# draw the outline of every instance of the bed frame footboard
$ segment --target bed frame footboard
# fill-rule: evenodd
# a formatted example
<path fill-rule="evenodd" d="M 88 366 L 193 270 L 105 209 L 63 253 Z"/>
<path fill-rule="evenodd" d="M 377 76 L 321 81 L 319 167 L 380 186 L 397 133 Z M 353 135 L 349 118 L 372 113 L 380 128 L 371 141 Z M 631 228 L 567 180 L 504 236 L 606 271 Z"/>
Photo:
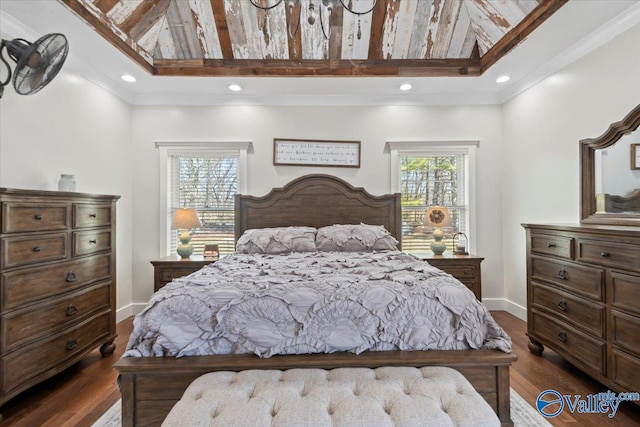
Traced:
<path fill-rule="evenodd" d="M 137 426 L 159 426 L 190 383 L 203 374 L 216 371 L 238 371 L 252 369 L 277 369 L 308 368 L 331 369 L 341 367 L 363 367 L 374 368 L 384 366 L 446 366 L 460 371 L 496 412 L 503 426 L 513 426 L 510 415 L 510 390 L 509 367 L 518 358 L 514 355 L 491 350 L 450 350 L 444 351 L 401 351 L 367 352 L 359 355 L 348 353 L 288 355 L 260 358 L 254 355 L 223 355 L 176 358 L 121 358 L 113 367 L 119 371 L 122 397 L 122 427 Z"/>

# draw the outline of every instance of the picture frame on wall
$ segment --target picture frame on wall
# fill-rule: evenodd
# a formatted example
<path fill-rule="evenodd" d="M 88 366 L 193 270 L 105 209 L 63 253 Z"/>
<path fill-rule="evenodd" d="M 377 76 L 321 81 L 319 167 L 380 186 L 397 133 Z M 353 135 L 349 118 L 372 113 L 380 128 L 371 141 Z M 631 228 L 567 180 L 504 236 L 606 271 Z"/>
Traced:
<path fill-rule="evenodd" d="M 634 170 L 640 170 L 640 143 L 635 143 L 630 145 L 631 147 L 631 156 L 630 154 L 631 162 L 631 169 Z"/>
<path fill-rule="evenodd" d="M 324 140 L 290 139 L 274 138 L 273 157 L 273 164 L 277 166 L 307 166 L 330 167 L 360 168 L 361 156 L 361 141 L 337 140 Z"/>

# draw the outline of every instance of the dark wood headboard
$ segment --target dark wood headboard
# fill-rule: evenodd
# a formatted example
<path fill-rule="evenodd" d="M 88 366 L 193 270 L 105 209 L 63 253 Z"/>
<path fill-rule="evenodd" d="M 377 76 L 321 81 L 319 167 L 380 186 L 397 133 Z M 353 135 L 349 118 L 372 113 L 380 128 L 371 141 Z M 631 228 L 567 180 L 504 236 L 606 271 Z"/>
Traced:
<path fill-rule="evenodd" d="M 236 241 L 246 229 L 274 227 L 301 226 L 321 227 L 336 224 L 360 224 L 382 225 L 401 243 L 401 202 L 400 193 L 377 196 L 372 195 L 362 188 L 357 188 L 337 177 L 321 174 L 311 174 L 294 179 L 283 187 L 272 189 L 267 195 L 260 197 L 237 194 L 235 201 L 235 237 Z"/>

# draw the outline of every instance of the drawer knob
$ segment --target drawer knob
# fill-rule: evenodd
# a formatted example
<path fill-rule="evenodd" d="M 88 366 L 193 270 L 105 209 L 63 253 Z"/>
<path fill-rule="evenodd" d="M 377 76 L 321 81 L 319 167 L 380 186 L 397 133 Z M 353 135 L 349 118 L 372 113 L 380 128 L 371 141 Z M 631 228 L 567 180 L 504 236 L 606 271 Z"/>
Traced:
<path fill-rule="evenodd" d="M 96 213 L 91 213 L 90 212 L 89 217 L 94 218 L 98 217 L 97 216 Z"/>
<path fill-rule="evenodd" d="M 563 343 L 567 341 L 567 336 L 566 331 L 561 331 L 558 335 L 558 339 Z"/>
<path fill-rule="evenodd" d="M 558 272 L 556 276 L 558 278 L 562 280 L 567 280 L 568 277 L 565 269 L 563 268 L 561 268 Z"/>
<path fill-rule="evenodd" d="M 78 310 L 73 304 L 69 304 L 66 311 L 67 316 L 72 316 L 78 312 Z"/>
<path fill-rule="evenodd" d="M 605 257 L 609 257 L 609 253 L 607 252 L 603 252 L 602 251 L 601 256 L 607 258 Z"/>
<path fill-rule="evenodd" d="M 557 246 L 556 245 L 555 243 L 547 243 L 547 247 L 549 248 L 553 248 Z"/>
<path fill-rule="evenodd" d="M 567 304 L 566 300 L 562 299 L 558 304 L 558 308 L 562 311 L 566 311 L 567 309 Z"/>
<path fill-rule="evenodd" d="M 77 276 L 73 271 L 69 271 L 66 276 L 66 281 L 69 282 L 73 282 L 77 280 Z"/>
<path fill-rule="evenodd" d="M 34 217 L 35 220 L 41 220 L 43 219 L 42 215 L 38 214 L 37 213 Z"/>
<path fill-rule="evenodd" d="M 40 252 L 42 250 L 41 247 L 37 246 L 33 248 L 33 251 L 36 252 Z"/>
<path fill-rule="evenodd" d="M 466 275 L 470 274 L 469 273 L 468 270 L 464 269 L 466 270 L 463 270 L 463 274 Z"/>
<path fill-rule="evenodd" d="M 77 342 L 75 339 L 71 338 L 67 340 L 66 349 L 68 350 L 72 350 L 77 346 Z"/>
<path fill-rule="evenodd" d="M 97 240 L 95 239 L 92 239 L 88 241 L 90 242 L 88 243 L 95 244 L 97 243 Z"/>

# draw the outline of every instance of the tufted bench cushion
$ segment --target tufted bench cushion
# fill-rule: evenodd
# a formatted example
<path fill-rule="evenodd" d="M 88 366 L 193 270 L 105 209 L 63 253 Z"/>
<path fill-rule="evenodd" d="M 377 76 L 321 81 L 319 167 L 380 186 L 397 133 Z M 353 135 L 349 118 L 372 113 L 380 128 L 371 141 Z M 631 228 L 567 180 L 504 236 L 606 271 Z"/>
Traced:
<path fill-rule="evenodd" d="M 205 374 L 190 384 L 179 402 L 174 406 L 162 426 L 243 426 L 295 427 L 308 426 L 319 427 L 431 426 L 500 426 L 499 419 L 486 401 L 459 372 L 447 367 L 382 367 L 377 369 L 361 368 L 268 370 L 249 370 L 238 372 L 221 371 Z"/>

